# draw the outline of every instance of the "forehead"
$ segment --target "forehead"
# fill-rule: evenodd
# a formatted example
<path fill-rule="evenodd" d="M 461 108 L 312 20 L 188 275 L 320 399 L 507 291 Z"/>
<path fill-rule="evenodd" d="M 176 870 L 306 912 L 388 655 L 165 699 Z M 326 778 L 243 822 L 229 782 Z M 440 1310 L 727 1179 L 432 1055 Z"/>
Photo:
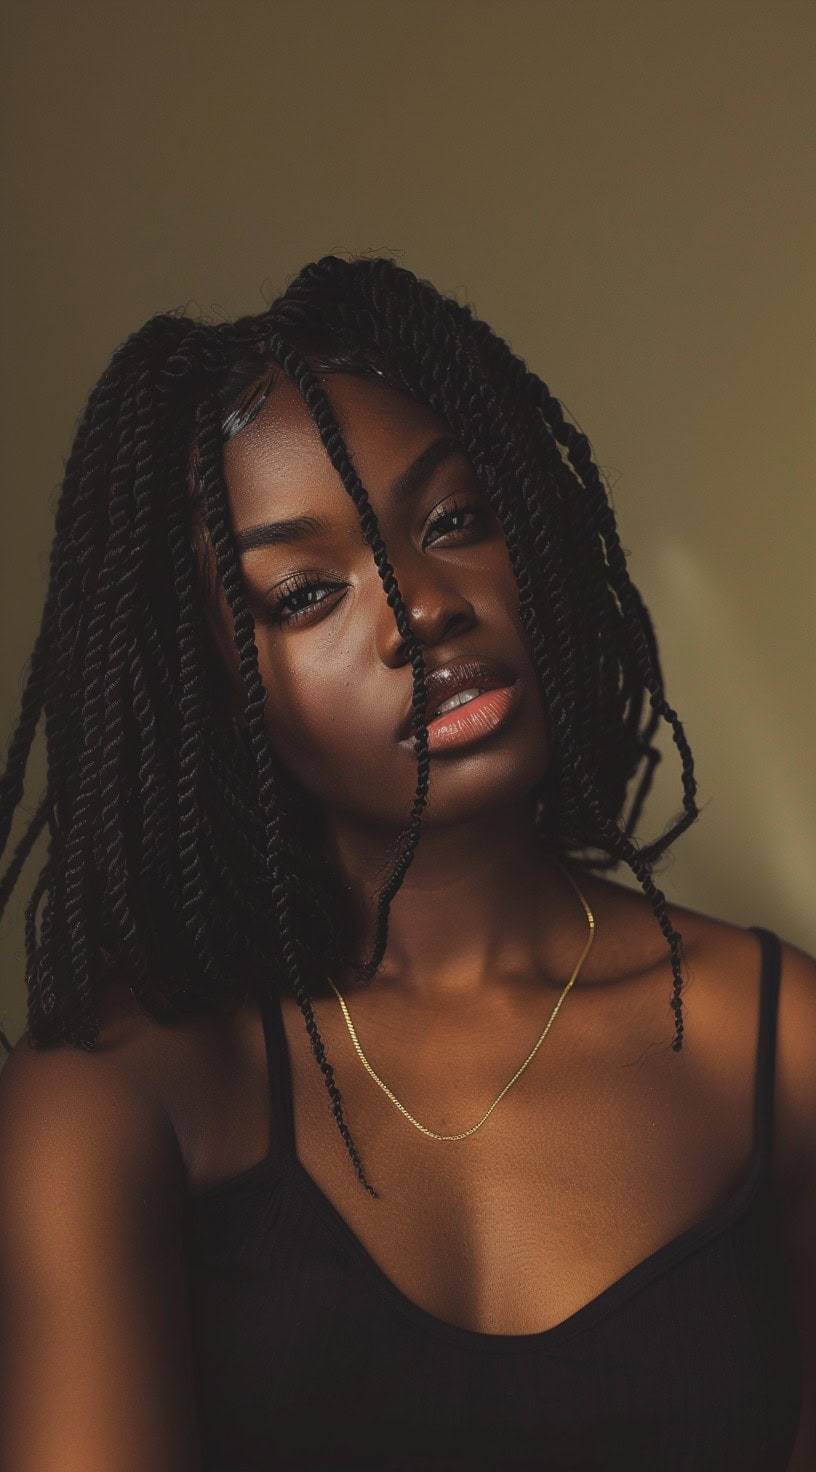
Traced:
<path fill-rule="evenodd" d="M 346 494 L 320 438 L 320 434 L 294 383 L 284 377 L 275 385 L 258 417 L 225 445 L 224 462 L 227 488 L 237 530 L 248 524 L 271 503 L 294 514 L 300 508 L 324 498 Z M 429 443 L 446 429 L 445 421 L 435 412 L 378 381 L 346 374 L 334 374 L 319 378 L 361 480 L 373 498 Z"/>

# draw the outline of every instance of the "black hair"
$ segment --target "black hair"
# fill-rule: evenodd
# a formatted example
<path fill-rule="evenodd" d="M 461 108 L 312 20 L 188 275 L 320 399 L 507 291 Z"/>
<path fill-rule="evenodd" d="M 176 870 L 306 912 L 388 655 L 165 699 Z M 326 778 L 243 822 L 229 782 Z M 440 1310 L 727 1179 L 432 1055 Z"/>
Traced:
<path fill-rule="evenodd" d="M 107 979 L 124 976 L 139 1005 L 158 1022 L 192 1014 L 236 997 L 287 985 L 299 1003 L 338 1127 L 361 1181 L 371 1195 L 310 1004 L 322 977 L 351 958 L 346 898 L 320 847 L 318 810 L 277 759 L 268 738 L 253 621 L 244 592 L 223 475 L 223 444 L 256 414 L 277 374 L 296 384 L 359 519 L 414 672 L 416 795 L 379 896 L 373 954 L 355 967 L 361 985 L 374 978 L 386 948 L 389 906 L 414 856 L 429 784 L 424 666 L 376 520 L 318 377 L 327 370 L 374 375 L 440 414 L 467 455 L 501 523 L 519 593 L 519 607 L 551 729 L 551 763 L 534 796 L 535 831 L 556 856 L 592 871 L 627 864 L 637 877 L 670 948 L 676 1052 L 683 1046 L 681 942 L 653 876 L 653 864 L 698 816 L 693 760 L 678 714 L 667 702 L 652 622 L 627 568 L 608 494 L 585 435 L 571 424 L 546 385 L 473 311 L 388 259 L 326 257 L 306 266 L 263 314 L 212 325 L 173 313 L 155 316 L 121 345 L 89 397 L 68 459 L 56 514 L 47 593 L 0 793 L 0 855 L 23 793 L 28 756 L 43 711 L 47 752 L 47 788 L 0 881 L 1 912 L 40 832 L 48 827 L 48 853 L 26 908 L 27 1038 L 32 1047 L 62 1042 L 93 1050 L 100 1029 L 98 1007 Z M 658 839 L 643 846 L 634 835 L 660 753 L 651 743 L 661 717 L 669 722 L 682 762 L 683 810 Z M 242 725 L 230 718 L 227 677 L 206 626 L 200 537 L 204 536 L 231 612 L 246 713 Z"/>

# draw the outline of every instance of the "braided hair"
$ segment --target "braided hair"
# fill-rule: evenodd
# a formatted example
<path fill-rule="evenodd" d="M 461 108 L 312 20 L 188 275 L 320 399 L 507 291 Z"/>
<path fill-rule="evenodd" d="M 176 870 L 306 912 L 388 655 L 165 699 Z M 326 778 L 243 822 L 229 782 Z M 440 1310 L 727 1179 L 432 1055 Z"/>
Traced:
<path fill-rule="evenodd" d="M 124 976 L 140 1007 L 161 1022 L 285 985 L 297 998 L 342 1139 L 364 1188 L 374 1197 L 344 1118 L 341 1099 L 311 1007 L 321 978 L 351 959 L 348 900 L 319 845 L 316 806 L 275 756 L 264 719 L 265 691 L 232 528 L 223 469 L 223 444 L 255 416 L 277 377 L 295 383 L 359 520 L 413 668 L 417 783 L 414 801 L 379 893 L 372 955 L 353 966 L 362 986 L 373 980 L 386 949 L 389 907 L 415 854 L 429 782 L 424 664 L 370 503 L 318 378 L 324 372 L 372 374 L 440 414 L 467 455 L 501 523 L 519 593 L 519 609 L 552 732 L 552 760 L 534 795 L 538 838 L 560 858 L 592 871 L 628 864 L 648 898 L 671 953 L 676 1052 L 683 1046 L 681 942 L 653 876 L 653 864 L 698 815 L 693 760 L 679 717 L 666 700 L 654 631 L 645 604 L 630 578 L 607 493 L 585 436 L 570 424 L 546 384 L 472 311 L 389 259 L 327 257 L 306 266 L 263 314 L 212 325 L 175 313 L 157 315 L 121 344 L 87 401 L 68 461 L 56 514 L 47 594 L 0 790 L 0 857 L 5 852 L 35 733 L 44 712 L 47 765 L 46 790 L 0 880 L 0 915 L 40 832 L 48 830 L 47 854 L 25 911 L 27 1041 L 94 1049 L 100 1029 L 99 1004 L 107 981 Z M 660 754 L 651 742 L 661 716 L 669 723 L 682 763 L 683 810 L 658 839 L 643 846 L 634 835 Z M 203 538 L 232 616 L 245 713 L 241 726 L 229 716 L 228 680 L 207 628 Z"/>

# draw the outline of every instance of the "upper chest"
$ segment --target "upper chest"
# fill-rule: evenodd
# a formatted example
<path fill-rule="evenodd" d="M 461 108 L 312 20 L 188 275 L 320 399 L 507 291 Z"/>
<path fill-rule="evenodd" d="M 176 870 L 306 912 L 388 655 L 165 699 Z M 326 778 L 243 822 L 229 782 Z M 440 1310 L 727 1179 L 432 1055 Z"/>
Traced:
<path fill-rule="evenodd" d="M 281 1008 L 297 1161 L 377 1265 L 407 1298 L 443 1320 L 489 1333 L 534 1333 L 561 1322 L 640 1262 L 732 1198 L 744 1175 L 754 1144 L 754 1093 L 759 996 L 759 949 L 755 936 L 726 927 L 718 935 L 701 924 L 692 939 L 685 925 L 692 980 L 684 997 L 686 1030 L 684 1051 L 672 1053 L 671 967 L 607 989 L 573 990 L 536 1055 L 478 1131 L 459 1141 L 438 1141 L 417 1130 L 365 1070 L 335 1001 L 316 1004 L 315 1014 L 342 1099 L 344 1117 L 378 1200 L 365 1193 L 341 1139 L 298 1006 L 287 998 Z M 372 1067 L 417 1121 L 439 1134 L 460 1133 L 480 1120 L 539 1038 L 558 994 L 544 996 L 506 1036 L 467 1026 L 443 1032 L 433 1043 L 389 1029 L 387 1019 L 358 1038 Z M 243 1033 L 232 1038 L 206 1106 L 192 1087 L 186 1108 L 189 1174 L 193 1191 L 238 1173 L 266 1154 L 270 1128 L 282 1127 L 270 1114 L 262 1036 L 246 1017 Z M 774 1167 L 784 1174 L 787 1143 L 778 1120 Z"/>

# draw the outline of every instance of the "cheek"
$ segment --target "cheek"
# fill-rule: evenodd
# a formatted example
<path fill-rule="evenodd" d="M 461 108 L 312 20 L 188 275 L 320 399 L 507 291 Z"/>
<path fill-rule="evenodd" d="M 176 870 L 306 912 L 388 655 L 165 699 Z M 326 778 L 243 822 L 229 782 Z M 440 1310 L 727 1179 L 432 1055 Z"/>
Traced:
<path fill-rule="evenodd" d="M 281 641 L 276 641 L 273 663 L 267 652 L 259 648 L 260 670 L 268 695 L 265 711 L 265 720 L 273 748 L 286 769 L 313 795 L 328 798 L 337 796 L 341 790 L 352 790 L 365 774 L 366 748 L 371 745 L 372 736 L 365 706 L 351 676 L 333 669 L 324 661 L 299 659 L 297 669 L 287 667 Z"/>

